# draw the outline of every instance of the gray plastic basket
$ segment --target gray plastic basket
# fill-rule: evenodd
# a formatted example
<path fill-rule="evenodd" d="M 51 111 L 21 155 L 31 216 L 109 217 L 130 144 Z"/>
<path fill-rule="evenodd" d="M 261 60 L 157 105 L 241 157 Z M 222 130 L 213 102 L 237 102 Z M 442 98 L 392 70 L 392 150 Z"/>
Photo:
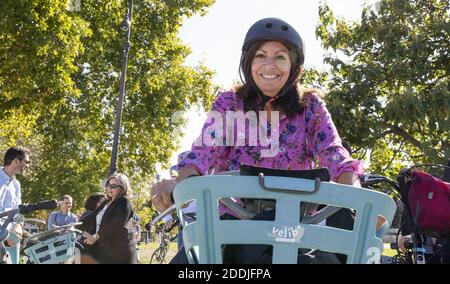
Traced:
<path fill-rule="evenodd" d="M 40 240 L 35 244 L 28 247 L 24 249 L 24 253 L 28 256 L 31 261 L 36 264 L 57 264 L 65 262 L 74 256 L 74 252 L 76 240 L 76 233 L 72 232 L 66 232 L 62 234 L 56 232 L 54 236 L 50 236 L 44 240 Z"/>
<path fill-rule="evenodd" d="M 297 263 L 298 248 L 310 248 L 347 255 L 347 263 L 379 263 L 384 244 L 380 237 L 386 232 L 393 219 L 396 208 L 395 202 L 386 194 L 365 189 L 328 182 L 292 178 L 268 176 L 264 177 L 221 175 L 189 178 L 179 183 L 174 190 L 174 197 L 177 211 L 181 217 L 181 205 L 192 200 L 196 200 L 197 212 L 196 222 L 187 224 L 183 229 L 183 239 L 187 255 L 190 263 L 213 264 L 222 262 L 222 244 L 264 244 L 273 246 L 273 263 Z M 276 213 L 274 221 L 232 220 L 220 220 L 218 206 L 219 198 L 239 197 L 276 200 Z M 334 205 L 333 206 L 356 209 L 356 216 L 353 231 L 324 226 L 300 223 L 300 202 Z M 387 220 L 381 231 L 376 232 L 376 221 L 379 214 Z"/>

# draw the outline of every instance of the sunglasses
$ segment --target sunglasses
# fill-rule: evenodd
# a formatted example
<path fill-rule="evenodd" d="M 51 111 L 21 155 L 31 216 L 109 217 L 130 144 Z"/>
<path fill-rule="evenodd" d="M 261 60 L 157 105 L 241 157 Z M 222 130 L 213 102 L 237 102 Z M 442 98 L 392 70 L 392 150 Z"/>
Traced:
<path fill-rule="evenodd" d="M 122 185 L 116 184 L 111 184 L 108 182 L 107 184 L 106 182 L 105 188 L 109 188 L 108 187 L 113 189 L 120 188 L 124 189 Z"/>
<path fill-rule="evenodd" d="M 31 162 L 32 161 L 28 160 L 18 158 L 21 162 L 24 161 L 25 161 L 26 164 L 30 164 Z"/>

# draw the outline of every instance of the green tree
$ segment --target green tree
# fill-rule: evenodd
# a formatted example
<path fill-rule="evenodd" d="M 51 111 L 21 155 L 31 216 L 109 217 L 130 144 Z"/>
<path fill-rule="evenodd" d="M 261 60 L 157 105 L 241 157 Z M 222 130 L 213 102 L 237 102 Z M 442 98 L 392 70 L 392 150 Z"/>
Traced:
<path fill-rule="evenodd" d="M 32 145 L 33 164 L 24 183 L 24 200 L 33 201 L 57 197 L 63 194 L 71 194 L 74 198 L 76 208 L 80 208 L 89 194 L 100 190 L 101 181 L 105 179 L 111 152 L 120 73 L 122 61 L 122 51 L 125 34 L 119 29 L 128 5 L 125 0 L 98 1 L 81 0 L 80 10 L 68 11 L 66 0 L 6 0 L 0 2 L 0 125 L 1 134 L 0 145 L 3 149 L 14 144 Z M 200 103 L 207 108 L 216 90 L 211 82 L 212 72 L 202 65 L 190 68 L 183 64 L 191 49 L 181 43 L 176 34 L 185 17 L 189 17 L 196 13 L 204 13 L 214 0 L 173 1 L 169 0 L 134 0 L 130 50 L 119 153 L 118 170 L 133 177 L 137 171 L 142 182 L 136 183 L 136 192 L 143 192 L 148 189 L 149 180 L 155 172 L 154 166 L 158 161 L 166 165 L 177 145 L 177 141 L 172 139 L 172 132 L 179 125 L 171 122 L 171 115 L 176 111 L 184 111 L 194 104 Z"/>
<path fill-rule="evenodd" d="M 361 21 L 349 23 L 342 19 L 335 18 L 329 7 L 323 3 L 319 9 L 320 21 L 315 33 L 322 41 L 324 46 L 329 52 L 325 59 L 330 68 L 325 86 L 329 93 L 327 97 L 329 107 L 342 137 L 353 145 L 359 158 L 370 154 L 371 170 L 395 173 L 401 166 L 416 163 L 446 163 L 446 159 L 450 158 L 450 91 L 449 87 L 450 53 L 450 5 L 448 1 L 430 0 L 383 0 L 372 6 L 368 6 L 363 9 Z"/>

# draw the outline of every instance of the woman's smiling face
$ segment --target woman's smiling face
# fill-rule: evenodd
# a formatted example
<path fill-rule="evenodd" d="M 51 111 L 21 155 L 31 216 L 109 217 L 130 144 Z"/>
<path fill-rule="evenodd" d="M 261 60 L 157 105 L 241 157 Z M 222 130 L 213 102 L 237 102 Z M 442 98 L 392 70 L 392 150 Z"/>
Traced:
<path fill-rule="evenodd" d="M 263 44 L 256 52 L 254 57 L 253 57 L 251 69 L 253 79 L 258 88 L 267 96 L 271 97 L 275 97 L 288 80 L 292 64 L 289 54 L 289 51 L 287 47 L 281 43 L 276 41 L 268 41 Z"/>

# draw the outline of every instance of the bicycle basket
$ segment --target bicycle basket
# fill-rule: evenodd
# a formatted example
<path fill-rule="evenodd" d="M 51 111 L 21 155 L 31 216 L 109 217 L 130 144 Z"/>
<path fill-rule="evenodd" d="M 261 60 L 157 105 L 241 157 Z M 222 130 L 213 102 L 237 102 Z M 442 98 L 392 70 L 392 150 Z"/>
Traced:
<path fill-rule="evenodd" d="M 29 246 L 24 249 L 24 253 L 28 256 L 33 263 L 38 264 L 55 264 L 62 263 L 68 260 L 74 256 L 74 251 L 76 240 L 76 234 L 73 232 L 65 232 L 67 233 L 51 236 L 43 240 L 38 240 L 38 242 Z"/>
<path fill-rule="evenodd" d="M 185 251 L 190 263 L 210 264 L 223 262 L 223 245 L 268 245 L 272 247 L 271 264 L 298 263 L 298 251 L 306 248 L 347 255 L 346 263 L 378 263 L 383 249 L 382 234 L 376 232 L 377 215 L 385 216 L 387 226 L 391 223 L 396 209 L 395 202 L 384 193 L 327 182 L 322 182 L 303 179 L 271 176 L 264 177 L 216 175 L 190 178 L 178 183 L 174 191 L 174 196 L 177 212 L 181 212 L 182 207 L 187 201 L 195 200 L 197 208 L 197 220 L 185 226 L 182 231 Z M 244 221 L 222 220 L 219 213 L 218 200 L 225 197 L 239 197 L 276 200 L 276 209 L 275 220 L 271 221 L 246 220 Z M 300 222 L 300 208 L 302 202 L 332 205 L 339 207 L 357 209 L 353 230 L 348 230 Z"/>

